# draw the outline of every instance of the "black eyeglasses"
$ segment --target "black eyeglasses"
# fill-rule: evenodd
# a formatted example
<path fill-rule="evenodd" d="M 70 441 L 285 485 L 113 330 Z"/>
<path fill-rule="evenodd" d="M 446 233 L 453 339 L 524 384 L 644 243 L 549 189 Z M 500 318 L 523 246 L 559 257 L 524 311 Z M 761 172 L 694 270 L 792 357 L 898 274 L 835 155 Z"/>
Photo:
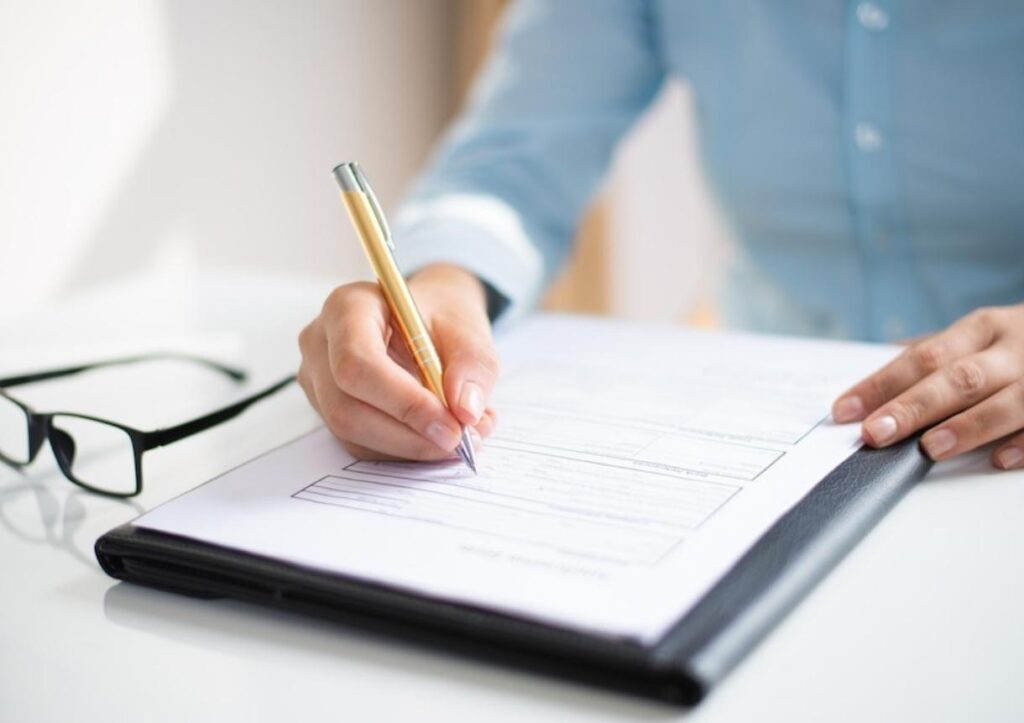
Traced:
<path fill-rule="evenodd" d="M 75 413 L 39 413 L 9 395 L 6 390 L 16 386 L 69 376 L 93 369 L 156 360 L 172 359 L 200 364 L 240 382 L 246 379 L 246 373 L 205 358 L 182 354 L 152 354 L 111 360 L 0 379 L 0 461 L 19 470 L 33 462 L 48 439 L 61 471 L 70 481 L 92 492 L 113 497 L 132 497 L 142 491 L 142 454 L 151 449 L 168 445 L 203 431 L 237 416 L 253 404 L 280 390 L 296 379 L 292 375 L 249 397 L 199 418 L 169 428 L 152 431 L 142 431 L 112 421 Z"/>

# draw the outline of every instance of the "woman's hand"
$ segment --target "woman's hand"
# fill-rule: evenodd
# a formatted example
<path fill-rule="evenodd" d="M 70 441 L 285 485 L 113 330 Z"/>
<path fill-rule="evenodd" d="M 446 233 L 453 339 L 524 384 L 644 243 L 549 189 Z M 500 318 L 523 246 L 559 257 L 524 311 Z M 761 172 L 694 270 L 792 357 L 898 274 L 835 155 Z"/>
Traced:
<path fill-rule="evenodd" d="M 1008 436 L 992 453 L 993 463 L 1002 470 L 1024 466 L 1024 372 L 1024 305 L 980 309 L 959 320 L 944 331 L 912 344 L 890 364 L 845 392 L 833 405 L 833 417 L 838 423 L 864 419 L 862 435 L 866 443 L 876 447 L 888 446 L 924 428 L 933 427 L 922 437 L 922 447 L 935 460 L 946 459 Z"/>
<path fill-rule="evenodd" d="M 460 439 L 462 423 L 474 429 L 477 443 L 491 432 L 496 418 L 486 405 L 498 374 L 498 361 L 491 337 L 483 285 L 472 274 L 455 266 L 435 265 L 423 269 L 408 282 L 444 366 L 444 387 L 450 410 L 422 384 L 401 335 L 391 326 L 391 314 L 376 283 L 358 282 L 340 286 L 329 295 L 319 315 L 298 336 L 302 357 L 298 379 L 310 402 L 332 432 L 353 455 L 361 458 L 435 460 L 451 456 Z"/>

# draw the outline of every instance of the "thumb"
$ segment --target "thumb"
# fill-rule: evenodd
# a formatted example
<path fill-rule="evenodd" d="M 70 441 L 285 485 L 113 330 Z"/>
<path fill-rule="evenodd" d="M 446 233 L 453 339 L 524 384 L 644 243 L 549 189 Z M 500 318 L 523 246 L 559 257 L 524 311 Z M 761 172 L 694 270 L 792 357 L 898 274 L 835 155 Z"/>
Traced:
<path fill-rule="evenodd" d="M 447 401 L 452 412 L 460 422 L 474 427 L 483 417 L 499 372 L 499 362 L 491 336 L 489 321 L 484 311 L 477 313 L 474 309 L 474 313 L 460 313 L 457 318 L 435 319 L 434 323 L 437 330 L 436 341 L 444 369 L 444 388 Z"/>

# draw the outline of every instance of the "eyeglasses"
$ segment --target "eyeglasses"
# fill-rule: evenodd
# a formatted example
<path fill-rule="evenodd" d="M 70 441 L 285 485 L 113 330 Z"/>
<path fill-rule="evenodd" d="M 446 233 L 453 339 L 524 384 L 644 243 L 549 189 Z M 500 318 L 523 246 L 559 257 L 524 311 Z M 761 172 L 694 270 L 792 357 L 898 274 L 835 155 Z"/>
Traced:
<path fill-rule="evenodd" d="M 9 395 L 7 389 L 21 385 L 64 377 L 99 368 L 157 360 L 171 359 L 200 364 L 242 383 L 247 373 L 205 358 L 182 354 L 152 354 L 111 360 L 0 379 L 0 461 L 19 470 L 35 460 L 47 439 L 61 471 L 72 482 L 92 492 L 112 497 L 133 497 L 142 491 L 142 454 L 149 450 L 174 443 L 236 417 L 250 406 L 280 390 L 296 379 L 290 376 L 255 394 L 209 414 L 175 426 L 153 431 L 143 431 L 105 419 L 69 412 L 39 413 Z"/>

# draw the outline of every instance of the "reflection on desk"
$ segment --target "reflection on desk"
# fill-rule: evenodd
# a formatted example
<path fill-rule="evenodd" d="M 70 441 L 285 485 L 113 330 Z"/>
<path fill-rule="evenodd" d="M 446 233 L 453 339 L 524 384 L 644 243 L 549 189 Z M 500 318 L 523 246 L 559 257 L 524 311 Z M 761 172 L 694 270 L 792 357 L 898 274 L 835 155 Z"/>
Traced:
<path fill-rule="evenodd" d="M 830 720 L 1019 721 L 1024 702 L 1018 671 L 1024 669 L 1024 567 L 1017 558 L 1024 547 L 1024 472 L 994 473 L 982 452 L 939 465 L 747 660 L 700 707 L 688 713 L 399 644 L 340 626 L 226 601 L 205 601 L 117 584 L 102 574 L 89 549 L 97 536 L 272 445 L 295 437 L 317 423 L 300 392 L 293 390 L 206 436 L 157 452 L 147 463 L 147 489 L 133 505 L 81 494 L 44 459 L 24 477 L 0 468 L 0 567 L 4 579 L 0 611 L 0 721 L 71 721 L 316 720 L 328 715 L 346 720 L 545 721 L 775 721 Z M 213 333 L 229 330 L 242 336 L 241 360 L 257 346 L 269 371 L 295 367 L 294 334 L 319 309 L 324 289 L 311 284 L 308 293 L 269 284 L 207 277 L 193 283 L 188 296 L 168 295 L 174 308 L 149 312 L 165 326 L 152 332 Z M 89 318 L 114 320 L 100 332 L 129 339 L 138 327 L 116 321 L 147 311 L 143 285 L 124 296 L 114 295 L 59 312 L 45 324 L 49 332 L 74 324 L 83 339 Z M 5 336 L 10 349 L 25 349 L 36 336 L 27 322 L 21 335 Z M 230 296 L 230 309 L 211 316 L 195 312 Z"/>

